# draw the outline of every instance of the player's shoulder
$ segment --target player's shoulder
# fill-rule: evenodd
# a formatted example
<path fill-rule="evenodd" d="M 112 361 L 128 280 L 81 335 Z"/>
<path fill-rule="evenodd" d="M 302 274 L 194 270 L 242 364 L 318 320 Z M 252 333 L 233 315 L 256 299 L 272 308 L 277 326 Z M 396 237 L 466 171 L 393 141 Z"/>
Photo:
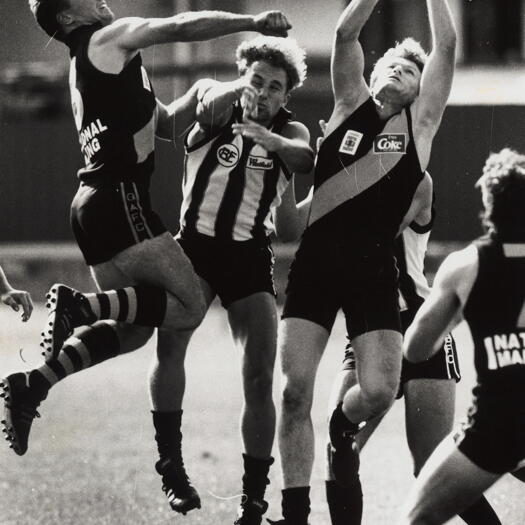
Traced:
<path fill-rule="evenodd" d="M 110 24 L 101 28 L 94 33 L 91 42 L 95 45 L 104 45 L 113 44 L 118 45 L 121 40 L 128 34 L 136 30 L 148 22 L 146 19 L 139 17 L 126 17 L 122 18 L 118 18 Z"/>
<path fill-rule="evenodd" d="M 468 246 L 460 250 L 453 252 L 446 257 L 438 271 L 434 282 L 434 286 L 454 290 L 463 302 L 468 295 L 477 276 L 479 264 L 479 260 L 477 248 L 474 244 L 469 244 Z"/>

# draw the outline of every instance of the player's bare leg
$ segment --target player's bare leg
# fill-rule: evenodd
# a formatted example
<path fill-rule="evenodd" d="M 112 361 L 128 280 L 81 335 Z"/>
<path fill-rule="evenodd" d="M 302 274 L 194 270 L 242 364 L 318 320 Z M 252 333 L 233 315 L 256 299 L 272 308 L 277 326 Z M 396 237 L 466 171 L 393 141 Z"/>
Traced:
<path fill-rule="evenodd" d="M 271 453 L 275 435 L 276 416 L 272 393 L 273 379 L 276 352 L 277 324 L 276 306 L 274 297 L 266 292 L 260 292 L 234 302 L 228 309 L 229 320 L 233 337 L 236 343 L 243 351 L 241 364 L 244 398 L 240 424 L 244 450 L 243 500 L 240 504 L 236 525 L 259 525 L 268 505 L 263 499 L 268 481 L 269 468 L 273 462 Z"/>
<path fill-rule="evenodd" d="M 310 508 L 309 487 L 314 457 L 314 434 L 311 416 L 311 410 L 317 369 L 329 336 L 328 330 L 315 323 L 299 318 L 285 318 L 282 324 L 279 340 L 279 348 L 283 378 L 282 393 L 282 409 L 278 427 L 283 481 L 282 509 L 285 522 L 296 523 L 306 525 Z"/>
<path fill-rule="evenodd" d="M 398 389 L 401 367 L 401 349 L 402 337 L 399 332 L 391 330 L 375 330 L 353 338 L 352 343 L 356 359 L 358 383 L 349 389 L 345 395 L 343 401 L 333 412 L 329 424 L 330 442 L 332 446 L 331 455 L 331 468 L 336 480 L 343 486 L 354 485 L 359 467 L 359 453 L 355 440 L 360 424 L 383 414 L 392 404 Z"/>
<path fill-rule="evenodd" d="M 458 450 L 451 436 L 441 443 L 426 463 L 411 490 L 399 523 L 403 525 L 440 525 L 473 504 L 502 475 L 487 472 L 476 465 Z"/>
<path fill-rule="evenodd" d="M 182 405 L 186 382 L 184 362 L 188 345 L 193 334 L 193 330 L 168 330 L 161 328 L 158 332 L 157 350 L 151 365 L 149 377 L 150 395 L 155 433 L 159 457 L 155 466 L 157 471 L 162 477 L 164 491 L 173 510 L 185 514 L 191 510 L 201 507 L 201 501 L 197 491 L 191 482 L 187 474 L 182 455 L 182 418 L 183 414 Z M 215 296 L 205 281 L 199 278 L 199 285 L 202 289 L 207 309 Z"/>

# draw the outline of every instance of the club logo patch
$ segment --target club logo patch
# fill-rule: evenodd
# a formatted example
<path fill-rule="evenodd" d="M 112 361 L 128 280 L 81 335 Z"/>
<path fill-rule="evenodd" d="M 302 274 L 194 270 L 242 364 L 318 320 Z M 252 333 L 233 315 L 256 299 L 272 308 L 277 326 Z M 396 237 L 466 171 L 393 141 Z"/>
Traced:
<path fill-rule="evenodd" d="M 355 155 L 357 151 L 359 145 L 363 137 L 363 134 L 357 131 L 353 130 L 347 130 L 339 148 L 339 152 L 344 154 Z"/>
<path fill-rule="evenodd" d="M 398 134 L 382 134 L 377 136 L 374 141 L 374 153 L 378 153 L 381 154 L 386 153 L 390 153 L 405 154 L 406 150 L 407 142 L 405 133 L 400 133 Z"/>
<path fill-rule="evenodd" d="M 239 150 L 235 145 L 231 144 L 224 144 L 218 148 L 217 153 L 217 159 L 220 164 L 225 167 L 229 168 L 234 167 L 238 163 L 239 157 Z"/>
<path fill-rule="evenodd" d="M 264 170 L 269 170 L 273 168 L 274 163 L 272 158 L 261 157 L 255 156 L 248 156 L 247 166 L 248 168 Z"/>

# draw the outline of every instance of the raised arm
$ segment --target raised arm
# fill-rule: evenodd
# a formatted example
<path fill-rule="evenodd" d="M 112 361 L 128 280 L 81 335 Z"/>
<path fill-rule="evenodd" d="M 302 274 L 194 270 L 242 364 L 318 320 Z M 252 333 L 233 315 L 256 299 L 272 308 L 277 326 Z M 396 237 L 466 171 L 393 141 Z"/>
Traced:
<path fill-rule="evenodd" d="M 255 91 L 255 89 L 249 85 L 249 81 L 244 75 L 235 80 L 228 82 L 217 82 L 203 94 L 199 101 L 197 109 L 197 120 L 203 127 L 224 126 L 231 116 L 234 102 L 240 100 L 245 90 L 251 90 Z"/>
<path fill-rule="evenodd" d="M 416 125 L 422 131 L 428 130 L 428 134 L 433 137 L 439 126 L 451 89 L 455 65 L 456 39 L 456 33 L 452 16 L 447 0 L 426 0 L 429 15 L 432 40 L 432 49 L 422 74 L 420 92 L 416 108 Z"/>
<path fill-rule="evenodd" d="M 364 67 L 364 58 L 363 51 L 358 39 L 363 28 L 379 0 L 353 0 L 345 9 L 339 18 L 336 27 L 331 59 L 331 68 L 332 84 L 336 108 L 334 114 L 338 111 L 337 105 L 349 106 L 350 112 L 357 106 L 359 99 L 368 94 L 368 87 L 363 77 Z M 327 127 L 331 127 L 329 122 Z"/>
<path fill-rule="evenodd" d="M 171 141 L 183 135 L 188 128 L 195 122 L 198 105 L 199 102 L 207 91 L 217 84 L 217 81 L 210 79 L 200 79 L 191 86 L 186 93 L 169 104 L 165 105 L 157 99 L 157 118 L 156 137 Z"/>
<path fill-rule="evenodd" d="M 118 20 L 100 31 L 100 40 L 110 39 L 118 46 L 132 53 L 136 51 L 153 45 L 181 41 L 198 41 L 207 40 L 242 31 L 256 31 L 266 35 L 287 36 L 287 32 L 291 27 L 284 15 L 278 11 L 267 11 L 256 16 L 231 13 L 220 11 L 199 11 L 181 13 L 169 18 L 125 18 Z"/>

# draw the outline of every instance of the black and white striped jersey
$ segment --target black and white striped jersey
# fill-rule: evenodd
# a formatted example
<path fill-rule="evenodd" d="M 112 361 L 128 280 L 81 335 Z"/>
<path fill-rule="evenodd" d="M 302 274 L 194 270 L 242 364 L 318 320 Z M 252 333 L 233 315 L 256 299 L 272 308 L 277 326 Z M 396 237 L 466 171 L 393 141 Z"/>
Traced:
<path fill-rule="evenodd" d="M 232 133 L 233 122 L 242 120 L 242 110 L 239 104 L 235 104 L 230 121 L 219 129 L 211 131 L 209 136 L 192 145 L 188 145 L 186 136 L 186 152 L 183 183 L 183 199 L 181 211 L 181 231 L 183 235 L 198 233 L 226 240 L 235 240 L 239 241 L 265 237 L 274 230 L 271 212 L 279 203 L 292 175 L 276 153 L 267 151 L 249 139 Z M 290 118 L 290 113 L 282 108 L 274 119 L 270 128 L 272 132 L 279 134 Z"/>
<path fill-rule="evenodd" d="M 93 33 L 101 28 L 100 23 L 75 29 L 67 38 L 71 58 L 69 80 L 72 107 L 85 166 L 79 170 L 78 177 L 83 181 L 99 184 L 138 180 L 151 175 L 154 168 L 154 139 L 156 112 L 156 98 L 147 74 L 142 64 L 140 53 L 136 55 L 118 74 L 105 73 L 97 69 L 91 62 L 88 56 L 88 45 Z"/>

